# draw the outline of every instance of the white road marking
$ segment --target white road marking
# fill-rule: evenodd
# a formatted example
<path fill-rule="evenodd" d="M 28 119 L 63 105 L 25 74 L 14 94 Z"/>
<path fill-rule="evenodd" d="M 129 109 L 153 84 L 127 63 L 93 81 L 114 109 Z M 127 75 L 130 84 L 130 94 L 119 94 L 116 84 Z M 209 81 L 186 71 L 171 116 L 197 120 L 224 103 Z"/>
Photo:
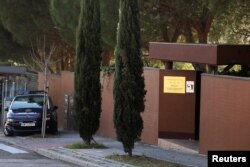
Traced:
<path fill-rule="evenodd" d="M 28 153 L 28 152 L 15 148 L 4 144 L 0 144 L 0 150 L 1 150 L 14 154 L 24 153 Z"/>

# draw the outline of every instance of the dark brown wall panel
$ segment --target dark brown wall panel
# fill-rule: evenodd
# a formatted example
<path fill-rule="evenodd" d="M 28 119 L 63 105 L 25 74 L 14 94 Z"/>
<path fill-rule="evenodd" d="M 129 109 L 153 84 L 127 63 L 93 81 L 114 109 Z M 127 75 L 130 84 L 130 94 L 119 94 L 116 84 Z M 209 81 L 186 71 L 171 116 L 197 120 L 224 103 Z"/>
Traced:
<path fill-rule="evenodd" d="M 197 90 L 195 89 L 194 93 L 177 94 L 169 93 L 163 93 L 163 86 L 164 82 L 163 80 L 164 76 L 181 76 L 186 78 L 186 81 L 194 81 L 196 86 L 196 72 L 192 71 L 174 71 L 168 70 L 170 71 L 161 71 L 160 76 L 160 93 L 159 101 L 160 105 L 159 112 L 159 138 L 195 138 L 195 121 L 196 103 L 195 99 Z"/>
<path fill-rule="evenodd" d="M 231 45 L 209 44 L 197 44 L 177 43 L 155 42 L 150 42 L 150 47 L 149 52 L 150 58 L 163 60 L 174 61 L 197 63 L 215 65 L 239 64 L 250 64 L 250 55 L 249 57 L 250 49 L 250 45 Z"/>

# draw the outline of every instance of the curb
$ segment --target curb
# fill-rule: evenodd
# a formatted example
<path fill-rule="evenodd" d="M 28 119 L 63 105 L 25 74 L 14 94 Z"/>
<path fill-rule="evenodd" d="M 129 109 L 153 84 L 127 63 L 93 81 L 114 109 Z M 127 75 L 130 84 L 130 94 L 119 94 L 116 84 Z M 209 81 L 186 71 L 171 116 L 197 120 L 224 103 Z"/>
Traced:
<path fill-rule="evenodd" d="M 41 155 L 51 159 L 55 159 L 60 160 L 76 165 L 84 167 L 84 166 L 87 167 L 100 167 L 102 166 L 91 163 L 87 161 L 84 161 L 80 159 L 76 158 L 66 155 L 61 154 L 56 152 L 44 149 L 37 149 L 39 150 L 35 150 L 35 152 Z"/>
<path fill-rule="evenodd" d="M 74 153 L 71 151 L 67 150 L 63 148 L 52 148 L 50 149 L 39 149 L 35 150 L 35 152 L 43 156 L 47 157 L 51 159 L 55 159 L 60 160 L 76 165 L 84 167 L 111 167 L 109 166 L 116 167 L 134 167 L 134 166 L 107 159 L 93 155 L 79 154 Z"/>

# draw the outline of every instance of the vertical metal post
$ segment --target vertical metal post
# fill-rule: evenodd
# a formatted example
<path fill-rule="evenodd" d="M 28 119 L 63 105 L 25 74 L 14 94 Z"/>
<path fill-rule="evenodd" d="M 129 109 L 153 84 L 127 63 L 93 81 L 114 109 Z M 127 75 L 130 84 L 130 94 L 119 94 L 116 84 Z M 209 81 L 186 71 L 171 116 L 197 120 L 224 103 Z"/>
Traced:
<path fill-rule="evenodd" d="M 70 130 L 70 116 L 69 103 L 71 102 L 69 100 L 70 98 L 68 94 L 67 99 L 67 130 Z"/>
<path fill-rule="evenodd" d="M 21 78 L 22 77 L 17 77 L 16 82 L 16 86 L 15 84 L 16 88 L 15 86 L 15 91 L 14 95 L 16 95 L 20 93 L 19 88 L 19 81 Z"/>
<path fill-rule="evenodd" d="M 4 125 L 5 117 L 4 119 L 5 115 L 4 104 L 4 91 L 5 85 L 3 80 L 2 82 L 2 91 L 0 92 L 2 95 L 2 100 L 1 98 L 2 102 L 2 106 L 1 111 L 2 109 L 1 117 L 1 121 L 2 129 L 3 131 Z"/>
<path fill-rule="evenodd" d="M 15 81 L 12 81 L 12 89 L 10 91 L 10 97 L 14 97 L 15 95 Z"/>
<path fill-rule="evenodd" d="M 45 63 L 45 77 L 44 92 L 44 97 L 43 112 L 42 126 L 42 130 L 41 132 L 42 138 L 45 138 L 46 126 L 46 118 L 47 114 L 48 100 L 48 89 L 49 91 L 48 87 L 49 89 L 48 85 L 47 72 L 47 63 Z"/>
<path fill-rule="evenodd" d="M 2 128 L 4 128 L 4 123 L 6 119 L 5 104 L 6 106 L 5 99 L 7 96 L 8 85 L 8 81 L 6 78 L 5 82 L 3 79 L 2 84 L 2 93 L 1 91 L 2 95 L 2 121 L 1 119 L 2 123 Z"/>
<path fill-rule="evenodd" d="M 8 80 L 6 78 L 5 83 L 5 88 L 4 97 L 7 97 L 8 87 Z"/>
<path fill-rule="evenodd" d="M 24 88 L 24 92 L 28 91 L 27 90 L 27 83 L 25 78 Z"/>
<path fill-rule="evenodd" d="M 173 68 L 173 62 L 169 61 L 165 61 L 164 64 L 165 62 L 165 69 L 168 70 L 172 70 Z"/>

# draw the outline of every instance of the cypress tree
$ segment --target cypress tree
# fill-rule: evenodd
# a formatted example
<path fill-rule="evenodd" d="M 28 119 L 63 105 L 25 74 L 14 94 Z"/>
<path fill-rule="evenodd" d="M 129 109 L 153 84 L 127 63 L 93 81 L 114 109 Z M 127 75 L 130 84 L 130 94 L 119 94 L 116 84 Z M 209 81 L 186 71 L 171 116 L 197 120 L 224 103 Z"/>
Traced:
<path fill-rule="evenodd" d="M 115 53 L 116 59 L 115 75 L 114 86 L 114 123 L 116 130 L 117 140 L 123 144 L 124 151 L 130 156 L 132 156 L 132 151 L 135 142 L 140 140 L 141 133 L 143 128 L 143 121 L 141 115 L 145 108 L 144 103 L 144 98 L 146 93 L 145 88 L 143 73 L 143 64 L 141 58 L 140 30 L 138 0 L 120 0 L 120 11 L 118 28 L 117 39 L 117 44 Z"/>
<path fill-rule="evenodd" d="M 79 130 L 80 136 L 86 144 L 90 144 L 94 134 L 95 134 L 99 127 L 99 121 L 101 110 L 101 96 L 100 73 L 101 49 L 100 37 L 101 39 L 100 12 L 100 4 L 99 0 L 81 0 L 81 12 L 79 20 L 79 24 L 77 32 L 76 51 L 75 79 L 75 108 Z"/>

